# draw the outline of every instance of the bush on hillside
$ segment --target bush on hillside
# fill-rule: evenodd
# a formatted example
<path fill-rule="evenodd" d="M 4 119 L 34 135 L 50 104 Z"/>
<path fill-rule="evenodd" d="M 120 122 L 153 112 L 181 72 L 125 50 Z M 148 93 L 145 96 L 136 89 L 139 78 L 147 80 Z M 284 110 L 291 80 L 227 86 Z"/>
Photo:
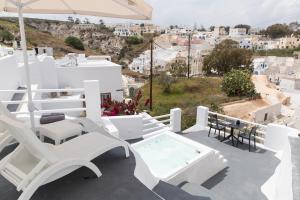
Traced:
<path fill-rule="evenodd" d="M 159 77 L 159 82 L 162 86 L 163 88 L 163 92 L 166 93 L 171 93 L 171 87 L 174 82 L 173 77 L 169 76 L 166 72 L 162 72 Z"/>
<path fill-rule="evenodd" d="M 10 42 L 14 40 L 14 35 L 10 32 L 6 30 L 0 30 L 0 41 L 3 42 L 7 41 Z"/>
<path fill-rule="evenodd" d="M 81 50 L 83 50 L 81 51 L 85 50 L 84 46 L 82 42 L 79 38 L 71 36 L 70 36 L 65 39 L 65 43 L 69 46 L 75 48 L 73 49 Z"/>
<path fill-rule="evenodd" d="M 256 95 L 257 94 L 253 83 L 251 80 L 251 74 L 249 71 L 245 70 L 236 70 L 234 69 L 224 75 L 222 86 L 223 91 L 229 96 L 245 96 L 252 97 Z"/>
<path fill-rule="evenodd" d="M 133 45 L 135 45 L 143 43 L 143 38 L 135 36 L 131 36 L 127 38 L 127 43 Z"/>

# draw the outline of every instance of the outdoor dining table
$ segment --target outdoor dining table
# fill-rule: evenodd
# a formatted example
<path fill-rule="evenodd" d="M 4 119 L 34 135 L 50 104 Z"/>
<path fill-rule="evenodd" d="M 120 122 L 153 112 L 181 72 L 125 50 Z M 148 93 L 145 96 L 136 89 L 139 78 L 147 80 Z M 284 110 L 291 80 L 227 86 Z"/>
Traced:
<path fill-rule="evenodd" d="M 220 141 L 223 142 L 231 139 L 232 143 L 232 146 L 234 146 L 234 138 L 238 143 L 238 139 L 234 134 L 234 130 L 237 129 L 239 130 L 244 128 L 247 125 L 243 123 L 238 123 L 235 121 L 223 121 L 225 122 L 220 122 L 221 125 L 228 127 L 232 130 L 230 130 L 230 135 L 226 137 L 222 140 Z"/>

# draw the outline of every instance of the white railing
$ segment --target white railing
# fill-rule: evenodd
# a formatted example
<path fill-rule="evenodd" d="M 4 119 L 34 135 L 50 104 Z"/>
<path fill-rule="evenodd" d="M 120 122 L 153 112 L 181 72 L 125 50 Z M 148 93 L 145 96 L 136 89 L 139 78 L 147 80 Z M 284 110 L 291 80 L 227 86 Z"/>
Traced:
<path fill-rule="evenodd" d="M 158 131 L 165 128 L 169 128 L 171 131 L 176 132 L 180 132 L 181 130 L 181 109 L 177 108 L 170 110 L 170 114 L 168 114 L 157 116 L 151 117 L 150 115 L 146 114 L 144 114 L 144 118 L 143 120 L 144 124 L 144 128 L 143 132 L 145 133 L 149 133 Z"/>
<path fill-rule="evenodd" d="M 81 103 L 85 102 L 86 107 L 77 107 L 73 108 L 55 109 L 48 110 L 46 109 L 42 109 L 34 111 L 35 114 L 59 113 L 66 113 L 81 112 L 86 111 L 87 117 L 91 119 L 96 121 L 100 119 L 101 115 L 101 111 L 100 104 L 101 106 L 100 98 L 99 85 L 98 81 L 84 81 L 84 88 L 50 89 L 36 89 L 31 92 L 38 93 L 55 93 L 70 92 L 75 93 L 84 94 L 85 98 L 69 99 L 52 98 L 42 99 L 34 99 L 33 102 L 35 105 L 40 104 L 63 103 Z M 0 102 L 7 105 L 12 104 L 27 104 L 29 100 L 18 100 L 16 101 L 2 101 Z M 26 89 L 21 90 L 0 90 L 0 93 L 27 93 Z M 25 112 L 19 111 L 15 112 L 12 114 L 29 114 L 28 110 Z"/>

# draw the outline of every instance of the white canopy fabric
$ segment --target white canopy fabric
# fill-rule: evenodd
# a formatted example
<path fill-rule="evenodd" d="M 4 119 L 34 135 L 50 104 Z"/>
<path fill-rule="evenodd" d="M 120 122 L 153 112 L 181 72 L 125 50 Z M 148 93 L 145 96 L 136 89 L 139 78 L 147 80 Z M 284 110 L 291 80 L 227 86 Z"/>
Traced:
<path fill-rule="evenodd" d="M 146 3 L 142 0 L 0 0 L 0 11 L 11 12 L 17 12 L 15 2 L 23 4 L 22 11 L 24 13 L 52 14 L 76 14 L 85 15 L 106 17 L 121 18 L 143 20 L 147 20 L 151 19 L 152 15 L 152 7 Z"/>

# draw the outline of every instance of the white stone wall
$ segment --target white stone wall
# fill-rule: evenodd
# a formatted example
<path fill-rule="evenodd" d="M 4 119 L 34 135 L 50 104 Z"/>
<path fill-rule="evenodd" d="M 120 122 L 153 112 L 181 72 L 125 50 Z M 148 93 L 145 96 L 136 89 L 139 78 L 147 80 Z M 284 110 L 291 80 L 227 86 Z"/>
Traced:
<path fill-rule="evenodd" d="M 271 120 L 281 114 L 281 112 L 282 104 L 280 103 L 272 105 L 269 106 L 258 110 L 253 113 L 255 122 L 260 123 L 260 122 L 264 122 L 265 114 L 267 114 L 268 115 L 267 120 Z"/>
<path fill-rule="evenodd" d="M 6 56 L 0 58 L 0 90 L 7 90 L 11 89 L 12 90 L 16 90 L 21 84 L 21 79 L 17 65 L 17 63 L 15 57 L 16 56 Z M 11 100 L 13 93 L 7 94 L 9 93 L 0 93 L 0 100 Z"/>
<path fill-rule="evenodd" d="M 83 80 L 99 80 L 100 93 L 106 93 L 110 92 L 112 98 L 119 101 L 123 100 L 123 91 L 117 91 L 122 89 L 121 66 L 117 67 L 89 67 L 57 67 L 58 81 L 60 87 L 62 88 L 66 87 L 77 88 L 83 88 Z"/>

